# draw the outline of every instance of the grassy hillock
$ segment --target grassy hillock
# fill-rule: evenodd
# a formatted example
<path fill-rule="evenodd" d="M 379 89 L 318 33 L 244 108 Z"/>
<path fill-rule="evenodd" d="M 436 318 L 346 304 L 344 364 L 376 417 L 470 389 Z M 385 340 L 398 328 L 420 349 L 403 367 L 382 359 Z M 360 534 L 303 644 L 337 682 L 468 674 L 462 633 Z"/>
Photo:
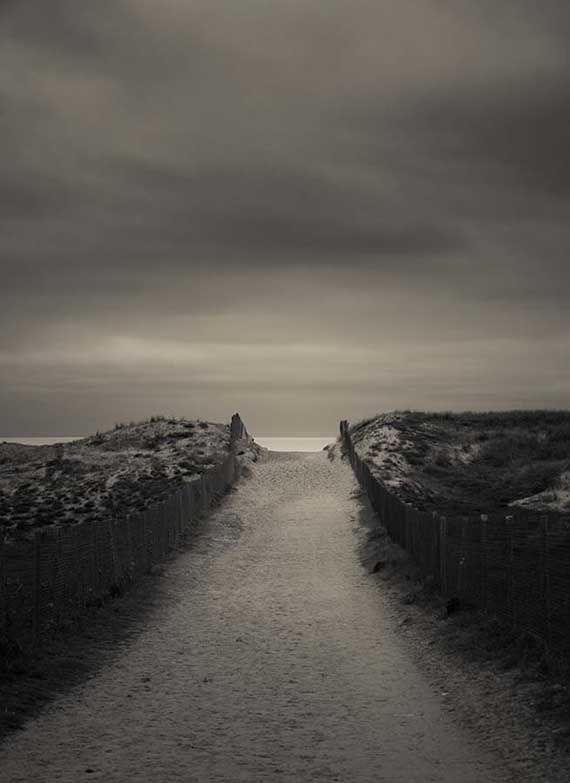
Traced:
<path fill-rule="evenodd" d="M 106 517 L 116 518 L 144 509 L 169 495 L 185 482 L 194 478 L 222 460 L 228 452 L 230 443 L 230 428 L 226 425 L 157 416 L 139 423 L 117 424 L 113 430 L 73 442 L 51 446 L 33 446 L 0 442 L 0 532 L 54 524 L 71 524 L 85 520 L 96 520 Z"/>
<path fill-rule="evenodd" d="M 359 456 L 370 465 L 374 473 L 398 496 L 422 510 L 453 514 L 505 512 L 521 509 L 548 512 L 570 512 L 570 412 L 537 410 L 484 413 L 431 413 L 407 411 L 383 414 L 351 427 L 351 436 Z"/>

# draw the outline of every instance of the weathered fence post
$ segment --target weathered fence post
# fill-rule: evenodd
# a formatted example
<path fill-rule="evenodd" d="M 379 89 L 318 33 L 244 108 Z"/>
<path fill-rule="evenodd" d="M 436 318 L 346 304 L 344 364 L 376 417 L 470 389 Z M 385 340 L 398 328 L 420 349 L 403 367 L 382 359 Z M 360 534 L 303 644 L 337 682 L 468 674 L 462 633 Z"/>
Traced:
<path fill-rule="evenodd" d="M 148 554 L 147 533 L 147 529 L 146 516 L 149 511 L 145 510 L 142 515 L 142 558 L 143 568 L 142 573 L 148 573 L 149 569 L 149 558 Z"/>
<path fill-rule="evenodd" d="M 120 581 L 118 557 L 116 549 L 113 520 L 109 516 L 107 532 L 109 538 L 111 555 L 112 557 L 112 564 L 113 582 L 115 586 L 119 585 Z"/>
<path fill-rule="evenodd" d="M 444 515 L 439 518 L 440 528 L 440 577 L 441 587 L 444 594 L 447 594 L 447 519 Z"/>
<path fill-rule="evenodd" d="M 432 574 L 437 581 L 441 588 L 441 532 L 439 522 L 439 518 L 437 512 L 433 511 L 431 514 L 429 530 L 432 543 Z"/>
<path fill-rule="evenodd" d="M 465 541 L 468 523 L 468 517 L 461 517 L 461 529 L 460 540 L 459 555 L 457 567 L 457 586 L 456 591 L 458 599 L 463 597 L 462 593 L 464 585 L 465 557 Z"/>
<path fill-rule="evenodd" d="M 514 589 L 514 552 L 513 529 L 513 516 L 508 514 L 505 518 L 505 525 L 507 536 L 507 548 L 508 552 L 507 571 L 507 605 L 511 624 L 514 628 L 516 625 L 516 613 Z"/>
<path fill-rule="evenodd" d="M 6 569 L 5 551 L 3 537 L 0 536 L 0 639 L 6 630 L 7 620 L 7 613 L 8 609 L 7 605 L 5 568 Z"/>
<path fill-rule="evenodd" d="M 548 545 L 549 533 L 549 517 L 545 515 L 540 515 L 541 545 L 541 554 L 540 563 L 544 610 L 545 635 L 548 647 L 550 649 L 552 640 L 551 619 L 550 571 L 549 566 L 549 549 Z"/>
<path fill-rule="evenodd" d="M 34 533 L 34 599 L 33 622 L 33 637 L 34 645 L 38 643 L 40 637 L 41 625 L 41 548 L 40 533 L 37 529 Z"/>
<path fill-rule="evenodd" d="M 487 592 L 488 570 L 487 547 L 487 531 L 488 517 L 485 513 L 480 516 L 481 524 L 480 553 L 481 572 L 481 589 L 480 593 L 481 597 L 481 607 L 485 613 L 487 610 Z"/>

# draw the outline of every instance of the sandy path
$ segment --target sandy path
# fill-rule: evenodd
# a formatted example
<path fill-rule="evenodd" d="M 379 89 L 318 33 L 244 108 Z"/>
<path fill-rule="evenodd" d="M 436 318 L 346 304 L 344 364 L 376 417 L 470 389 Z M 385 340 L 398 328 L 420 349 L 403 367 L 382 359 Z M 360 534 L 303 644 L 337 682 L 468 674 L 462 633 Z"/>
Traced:
<path fill-rule="evenodd" d="M 362 568 L 357 555 L 359 500 L 352 496 L 355 483 L 347 466 L 329 462 L 324 455 L 274 455 L 254 467 L 254 478 L 243 482 L 218 510 L 193 547 L 167 566 L 157 589 L 156 604 L 140 634 L 127 639 L 95 677 L 65 694 L 0 747 L 0 781 L 36 782 L 93 780 L 124 781 L 351 781 L 490 783 L 511 779 L 498 760 L 479 747 L 445 708 L 443 696 L 434 690 L 411 659 L 373 579 Z"/>

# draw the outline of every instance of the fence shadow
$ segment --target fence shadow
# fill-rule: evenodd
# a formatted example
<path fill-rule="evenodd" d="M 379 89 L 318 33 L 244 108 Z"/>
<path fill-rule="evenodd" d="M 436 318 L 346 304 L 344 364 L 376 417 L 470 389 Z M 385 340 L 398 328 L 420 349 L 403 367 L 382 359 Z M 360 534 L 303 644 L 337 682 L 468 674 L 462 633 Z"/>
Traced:
<path fill-rule="evenodd" d="M 123 642 L 139 633 L 160 600 L 160 563 L 200 536 L 201 524 L 209 511 L 228 491 L 240 474 L 239 442 L 250 438 L 237 413 L 231 420 L 229 453 L 223 461 L 141 514 L 121 519 L 105 519 L 98 522 L 46 527 L 0 539 L 0 737 L 21 725 L 23 720 L 65 689 L 72 687 L 112 658 Z M 121 602 L 111 600 L 122 596 Z"/>
<path fill-rule="evenodd" d="M 163 576 L 170 562 L 182 553 L 191 553 L 208 533 L 208 516 L 196 520 L 183 542 L 120 595 L 108 595 L 95 604 L 83 608 L 82 612 L 50 634 L 45 632 L 37 645 L 12 650 L 2 658 L 0 649 L 0 743 L 13 732 L 22 728 L 29 719 L 43 710 L 48 704 L 94 676 L 124 654 L 126 646 L 135 641 L 157 614 L 163 614 L 176 600 Z"/>
<path fill-rule="evenodd" d="M 382 481 L 374 475 L 370 465 L 358 455 L 351 438 L 348 421 L 341 421 L 340 431 L 344 449 L 359 483 L 392 540 L 409 553 L 424 575 L 432 578 L 444 595 L 496 617 L 515 630 L 533 635 L 542 640 L 548 649 L 558 654 L 570 653 L 570 520 L 560 515 L 529 514 L 448 517 L 435 513 L 424 513 L 404 502 L 387 490 Z"/>

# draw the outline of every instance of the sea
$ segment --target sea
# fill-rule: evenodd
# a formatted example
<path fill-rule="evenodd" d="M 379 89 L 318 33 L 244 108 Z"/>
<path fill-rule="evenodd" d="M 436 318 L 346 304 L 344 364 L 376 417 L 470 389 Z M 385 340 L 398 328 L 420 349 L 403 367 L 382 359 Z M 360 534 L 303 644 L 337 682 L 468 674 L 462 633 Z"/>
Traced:
<path fill-rule="evenodd" d="M 330 444 L 335 442 L 336 438 L 333 434 L 332 436 L 314 437 L 255 437 L 255 441 L 260 445 L 272 451 L 291 452 L 315 452 L 322 451 L 325 445 Z"/>
<path fill-rule="evenodd" d="M 291 452 L 317 452 L 322 451 L 325 445 L 332 443 L 336 440 L 335 435 L 330 436 L 312 437 L 255 437 L 255 440 L 259 445 L 272 451 Z M 66 443 L 80 439 L 81 435 L 74 437 L 0 437 L 0 443 L 4 442 L 38 446 L 45 445 L 51 445 L 57 443 Z"/>

